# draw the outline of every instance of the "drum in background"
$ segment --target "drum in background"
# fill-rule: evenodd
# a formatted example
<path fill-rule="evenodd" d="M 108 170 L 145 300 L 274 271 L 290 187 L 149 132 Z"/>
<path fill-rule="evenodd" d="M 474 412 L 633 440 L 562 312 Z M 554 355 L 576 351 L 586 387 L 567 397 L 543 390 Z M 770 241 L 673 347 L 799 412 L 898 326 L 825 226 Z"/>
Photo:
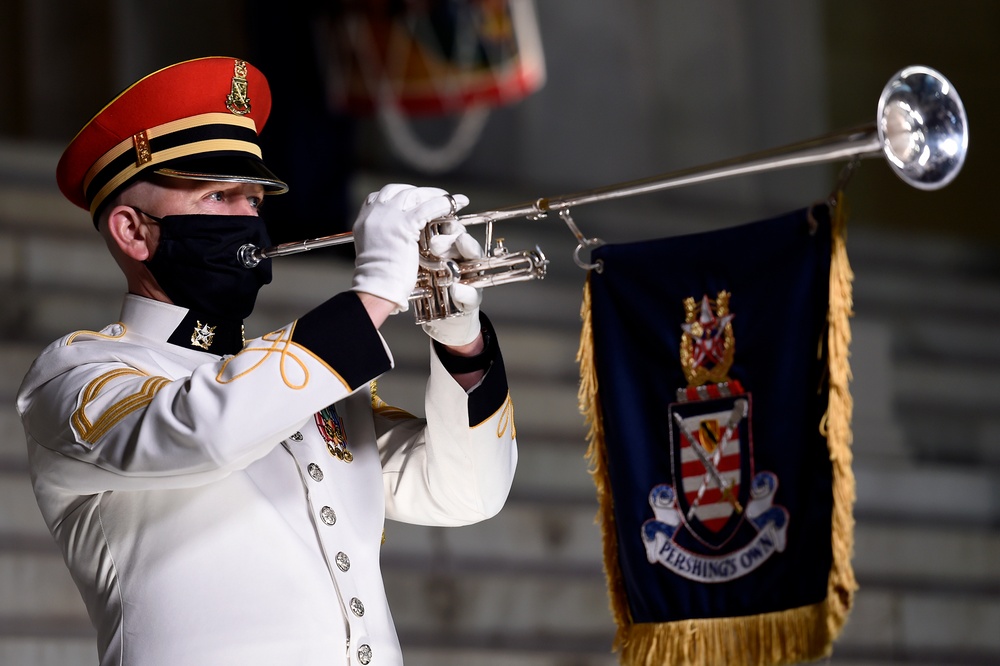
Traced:
<path fill-rule="evenodd" d="M 468 155 L 478 138 L 492 108 L 518 102 L 544 85 L 545 66 L 534 0 L 342 0 L 333 4 L 316 30 L 328 104 L 334 110 L 360 115 L 375 114 L 393 151 L 412 166 L 426 172 L 440 172 L 453 167 Z M 430 116 L 454 118 L 452 136 L 440 146 L 431 147 L 414 132 L 413 119 Z"/>

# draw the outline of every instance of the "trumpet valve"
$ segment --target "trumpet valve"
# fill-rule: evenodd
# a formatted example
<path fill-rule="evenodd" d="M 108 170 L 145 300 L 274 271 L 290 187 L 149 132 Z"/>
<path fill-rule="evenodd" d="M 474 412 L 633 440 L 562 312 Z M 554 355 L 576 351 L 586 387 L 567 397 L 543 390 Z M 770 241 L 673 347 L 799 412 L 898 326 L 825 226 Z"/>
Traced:
<path fill-rule="evenodd" d="M 490 252 L 490 256 L 495 257 L 500 257 L 508 255 L 508 250 L 504 244 L 504 238 L 500 237 L 495 240 L 495 245 L 491 248 Z"/>

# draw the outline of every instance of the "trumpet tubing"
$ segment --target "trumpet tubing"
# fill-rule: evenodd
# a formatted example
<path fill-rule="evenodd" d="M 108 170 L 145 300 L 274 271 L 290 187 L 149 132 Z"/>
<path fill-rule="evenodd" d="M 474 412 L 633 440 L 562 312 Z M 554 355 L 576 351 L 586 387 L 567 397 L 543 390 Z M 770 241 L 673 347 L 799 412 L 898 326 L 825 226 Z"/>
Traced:
<path fill-rule="evenodd" d="M 540 219 L 555 211 L 566 215 L 571 207 L 692 185 L 736 176 L 849 159 L 883 157 L 901 180 L 920 190 L 936 190 L 952 182 L 963 166 L 968 146 L 968 123 L 963 103 L 951 83 L 935 69 L 912 65 L 897 72 L 881 90 L 875 123 L 790 145 L 696 167 L 557 197 L 545 198 L 504 208 L 447 218 L 467 226 L 487 224 L 487 239 L 492 237 L 492 223 L 517 218 Z M 448 287 L 456 280 L 479 288 L 544 277 L 547 262 L 539 250 L 511 254 L 501 245 L 491 248 L 489 239 L 484 250 L 487 258 L 448 263 L 429 254 L 425 237 L 421 242 L 422 266 L 412 298 L 419 323 L 423 313 L 436 320 L 459 313 L 449 307 Z M 239 249 L 239 260 L 249 268 L 262 260 L 351 242 L 354 236 L 349 232 L 261 249 L 249 244 Z M 429 233 L 436 233 L 436 223 L 428 225 Z M 427 291 L 438 291 L 438 296 L 428 296 Z"/>

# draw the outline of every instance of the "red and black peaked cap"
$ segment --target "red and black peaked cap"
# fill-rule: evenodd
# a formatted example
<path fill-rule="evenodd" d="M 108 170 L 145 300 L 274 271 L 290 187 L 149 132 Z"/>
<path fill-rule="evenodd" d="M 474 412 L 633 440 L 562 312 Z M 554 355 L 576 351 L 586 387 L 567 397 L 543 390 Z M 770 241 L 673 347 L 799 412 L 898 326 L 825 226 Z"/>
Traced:
<path fill-rule="evenodd" d="M 90 211 L 95 220 L 103 202 L 142 174 L 151 173 L 189 179 L 230 182 L 249 182 L 263 185 L 267 194 L 281 194 L 289 188 L 263 164 L 258 135 L 268 117 L 271 105 L 269 85 L 261 72 L 241 59 L 229 57 L 207 57 L 182 62 L 157 71 L 132 84 L 91 119 L 68 145 L 57 166 L 57 181 L 61 191 L 71 202 Z"/>

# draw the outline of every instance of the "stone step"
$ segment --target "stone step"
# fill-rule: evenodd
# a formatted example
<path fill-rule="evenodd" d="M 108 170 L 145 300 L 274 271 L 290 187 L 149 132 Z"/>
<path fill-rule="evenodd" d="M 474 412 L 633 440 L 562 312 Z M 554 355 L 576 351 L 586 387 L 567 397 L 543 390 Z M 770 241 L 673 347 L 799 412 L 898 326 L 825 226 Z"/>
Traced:
<path fill-rule="evenodd" d="M 35 548 L 26 553 L 5 549 L 0 550 L 0 579 L 4 580 L 5 593 L 0 601 L 0 618 L 19 618 L 22 623 L 21 632 L 31 633 L 30 622 L 46 626 L 56 622 L 72 622 L 74 627 L 89 622 L 82 599 L 59 553 L 54 545 L 50 548 Z"/>
<path fill-rule="evenodd" d="M 835 650 L 853 665 L 856 659 L 875 660 L 883 659 L 895 663 L 981 665 L 1000 663 L 1000 635 L 995 630 L 1000 624 L 1000 604 L 994 599 L 947 597 L 916 592 L 893 590 L 874 590 L 869 586 L 859 591 L 851 614 Z"/>
<path fill-rule="evenodd" d="M 580 636 L 546 636 L 529 640 L 522 636 L 504 637 L 493 634 L 476 639 L 450 635 L 444 637 L 401 634 L 403 653 L 407 666 L 567 666 L 617 666 L 618 660 L 604 641 L 591 652 L 585 652 L 586 646 Z M 53 635 L 42 638 L 28 637 L 0 637 L 0 663 L 14 665 L 61 666 L 65 664 L 96 663 L 96 646 L 92 638 L 68 638 Z M 857 648 L 839 641 L 831 658 L 822 662 L 834 666 L 888 666 L 904 662 L 913 666 L 963 666 L 982 666 L 995 663 L 990 655 L 959 656 L 952 650 L 938 657 L 923 651 L 911 653 L 897 648 L 885 650 Z"/>
<path fill-rule="evenodd" d="M 855 466 L 857 497 L 855 512 L 860 519 L 887 521 L 935 521 L 945 524 L 970 525 L 986 530 L 994 529 L 1000 520 L 1000 507 L 995 490 L 998 484 L 997 472 L 981 467 L 910 464 L 892 467 L 884 466 Z"/>
<path fill-rule="evenodd" d="M 911 316 L 906 318 L 906 325 L 897 327 L 894 336 L 894 352 L 901 358 L 923 358 L 929 363 L 946 361 L 956 365 L 974 365 L 986 373 L 994 371 L 1000 364 L 1000 352 L 994 342 L 1000 329 L 1000 319 L 988 312 L 974 312 L 971 317 L 966 314 L 943 317 L 935 316 Z"/>
<path fill-rule="evenodd" d="M 0 663 L 12 666 L 59 666 L 97 663 L 97 652 L 95 639 L 89 635 L 81 637 L 65 636 L 57 633 L 41 636 L 32 635 L 26 636 L 0 633 Z M 6 620 L 0 622 L 0 626 L 5 626 Z"/>
<path fill-rule="evenodd" d="M 978 411 L 1000 413 L 996 408 L 1000 403 L 1000 374 L 995 373 L 989 365 L 973 364 L 960 364 L 951 359 L 920 363 L 907 359 L 897 363 L 894 369 L 896 377 L 896 395 L 899 402 L 912 405 L 937 406 L 938 410 L 958 410 L 966 412 Z"/>
<path fill-rule="evenodd" d="M 66 286 L 99 290 L 112 289 L 124 290 L 125 280 L 110 255 L 101 237 L 92 227 L 83 229 L 82 233 L 58 229 L 49 233 L 35 227 L 27 231 L 22 228 L 11 229 L 9 225 L 0 226 L 3 233 L 0 237 L 6 252 L 12 254 L 13 260 L 3 268 L 0 276 L 12 280 L 17 280 L 20 284 L 48 288 Z"/>
<path fill-rule="evenodd" d="M 27 471 L 27 456 L 25 446 L 24 432 L 20 421 L 11 403 L 6 400 L 0 405 L 0 469 Z"/>
<path fill-rule="evenodd" d="M 940 601 L 936 596 L 866 589 L 859 593 L 845 629 L 835 644 L 833 657 L 826 664 L 878 664 L 903 663 L 930 666 L 954 665 L 983 666 L 1000 662 L 1000 643 L 996 631 L 1000 603 L 977 600 Z M 523 632 L 492 631 L 460 628 L 457 633 L 451 628 L 436 628 L 433 614 L 422 610 L 419 627 L 397 619 L 405 654 L 410 645 L 491 646 L 510 651 L 514 645 L 529 648 L 543 644 L 556 653 L 569 642 L 581 652 L 580 659 L 606 657 L 614 627 L 597 630 L 588 635 L 570 634 L 549 628 L 544 620 L 527 623 Z M 483 590 L 505 601 L 511 596 L 530 594 L 527 590 L 508 588 L 504 590 Z M 412 589 L 408 592 L 413 598 L 433 596 L 420 588 L 420 580 L 410 579 Z M 501 612 L 510 612 L 520 606 L 521 599 L 501 605 Z M 489 588 L 489 582 L 480 582 L 481 588 Z M 508 656 L 509 663 L 522 663 Z M 474 595 L 478 590 L 462 591 Z M 557 606 L 551 612 L 561 612 Z"/>
<path fill-rule="evenodd" d="M 536 652 L 537 663 L 558 663 L 559 654 L 572 653 L 583 659 L 607 658 L 614 632 L 601 572 L 567 574 L 554 567 L 512 576 L 510 569 L 465 565 L 439 558 L 429 568 L 413 567 L 413 562 L 397 563 L 390 556 L 384 566 L 387 587 L 405 652 L 412 648 L 427 654 L 483 654 L 517 656 Z M 1000 656 L 1000 640 L 994 630 L 1000 620 L 1000 599 L 997 595 L 950 593 L 944 590 L 917 591 L 863 583 L 837 649 L 852 664 L 863 658 L 877 664 L 880 657 L 909 653 L 952 657 L 941 661 L 905 661 L 909 663 L 986 664 Z M 15 583 L 8 596 L 17 614 L 8 607 L 0 610 L 0 639 L 25 645 L 30 638 L 59 637 L 75 647 L 87 632 L 85 614 L 58 556 L 36 557 L 19 563 L 0 555 L 0 570 Z"/>
<path fill-rule="evenodd" d="M 27 469 L 12 469 L 8 467 L 0 467 L 0 506 L 4 507 L 0 515 L 0 547 L 27 548 L 32 548 L 39 544 L 46 548 L 51 540 L 34 497 Z"/>
<path fill-rule="evenodd" d="M 533 640 L 517 637 L 501 642 L 500 637 L 492 636 L 483 638 L 480 642 L 495 647 L 478 649 L 468 645 L 458 637 L 449 637 L 444 641 L 436 641 L 430 637 L 402 635 L 403 655 L 407 666 L 568 666 L 618 666 L 617 657 L 610 653 L 610 649 L 603 646 L 591 653 L 585 652 L 580 637 L 576 636 L 561 639 L 557 636 L 545 636 Z"/>
<path fill-rule="evenodd" d="M 883 460 L 876 465 L 864 464 L 860 460 L 854 465 L 857 499 L 854 511 L 860 518 L 870 520 L 935 521 L 944 524 L 972 525 L 985 529 L 1000 523 L 1000 505 L 995 490 L 1000 484 L 1000 477 L 993 467 L 933 464 L 923 465 L 909 464 L 890 466 Z M 515 498 L 540 502 L 551 501 L 591 502 L 595 496 L 593 482 L 588 474 L 581 423 L 573 422 L 580 431 L 579 437 L 554 435 L 548 427 L 553 419 L 537 420 L 546 416 L 543 411 L 535 420 L 524 417 L 535 411 L 518 407 L 519 441 L 519 462 L 512 492 Z M 9 432 L 0 451 L 0 469 L 16 477 L 28 478 L 23 436 L 16 415 L 4 410 L 3 432 Z"/>
<path fill-rule="evenodd" d="M 68 236 L 92 242 L 99 242 L 86 213 L 62 197 L 55 185 L 53 168 L 51 181 L 43 184 L 28 183 L 14 179 L 0 172 L 0 228 L 13 237 L 45 236 L 50 237 Z"/>
<path fill-rule="evenodd" d="M 601 528 L 595 523 L 596 501 L 528 501 L 515 495 L 495 518 L 475 525 L 453 528 L 433 528 L 388 522 L 383 557 L 385 568 L 434 573 L 489 573 L 504 577 L 532 576 L 571 580 L 601 578 Z M 994 566 L 1000 559 L 1000 532 L 944 519 L 904 522 L 868 518 L 861 512 L 855 530 L 855 572 L 865 585 L 953 596 L 982 596 L 1000 603 L 1000 572 Z M 26 475 L 6 471 L 0 474 L 0 501 L 5 509 L 0 515 L 0 551 L 3 575 L 24 582 L 24 568 L 45 566 L 39 578 L 50 582 L 60 577 L 52 574 L 64 568 L 39 514 Z M 5 597 L 13 606 L 0 608 L 0 614 L 29 609 L 38 604 L 39 611 L 52 612 L 43 595 L 34 595 L 26 606 L 18 594 Z"/>
<path fill-rule="evenodd" d="M 13 408 L 13 400 L 24 376 L 28 369 L 43 347 L 41 344 L 4 341 L 0 343 L 0 397 Z"/>
<path fill-rule="evenodd" d="M 416 635 L 400 634 L 407 666 L 567 666 L 616 666 L 618 661 L 603 637 L 558 636 L 548 635 L 531 639 L 521 636 L 505 636 L 494 633 L 483 637 Z M 995 650 L 975 650 L 964 646 L 933 649 L 881 644 L 857 644 L 848 640 L 849 624 L 843 637 L 835 643 L 833 656 L 822 662 L 831 666 L 887 666 L 904 663 L 914 666 L 985 666 L 997 663 L 998 655 Z M 94 639 L 88 636 L 76 637 L 74 628 L 66 635 L 51 633 L 22 635 L 0 634 L 0 663 L 14 665 L 61 666 L 65 664 L 96 663 L 96 649 Z M 587 643 L 599 643 L 590 652 L 586 651 Z M 10 626 L 4 620 L 0 627 Z"/>
<path fill-rule="evenodd" d="M 4 312 L 0 321 L 7 333 L 7 339 L 25 343 L 34 343 L 38 351 L 51 342 L 77 330 L 99 330 L 118 319 L 124 289 L 112 291 L 100 291 L 92 289 L 58 288 L 53 289 L 18 287 L 9 292 L 0 284 L 0 294 L 8 293 L 13 308 Z"/>
<path fill-rule="evenodd" d="M 1000 279 L 996 258 L 997 249 L 995 245 L 981 243 L 943 234 L 915 234 L 872 227 L 848 229 L 847 248 L 853 266 L 870 274 L 889 274 L 897 272 L 923 276 L 938 275 L 967 278 L 972 277 L 987 281 Z"/>
<path fill-rule="evenodd" d="M 454 572 L 442 566 L 438 571 L 385 566 L 384 574 L 389 602 L 399 630 L 412 635 L 445 633 L 481 635 L 496 631 L 513 636 L 559 634 L 583 636 L 601 634 L 609 638 L 613 635 L 613 621 L 608 610 L 608 599 L 603 576 L 599 570 L 587 575 L 572 576 L 551 571 L 540 574 L 515 575 L 509 570 L 481 570 Z"/>

